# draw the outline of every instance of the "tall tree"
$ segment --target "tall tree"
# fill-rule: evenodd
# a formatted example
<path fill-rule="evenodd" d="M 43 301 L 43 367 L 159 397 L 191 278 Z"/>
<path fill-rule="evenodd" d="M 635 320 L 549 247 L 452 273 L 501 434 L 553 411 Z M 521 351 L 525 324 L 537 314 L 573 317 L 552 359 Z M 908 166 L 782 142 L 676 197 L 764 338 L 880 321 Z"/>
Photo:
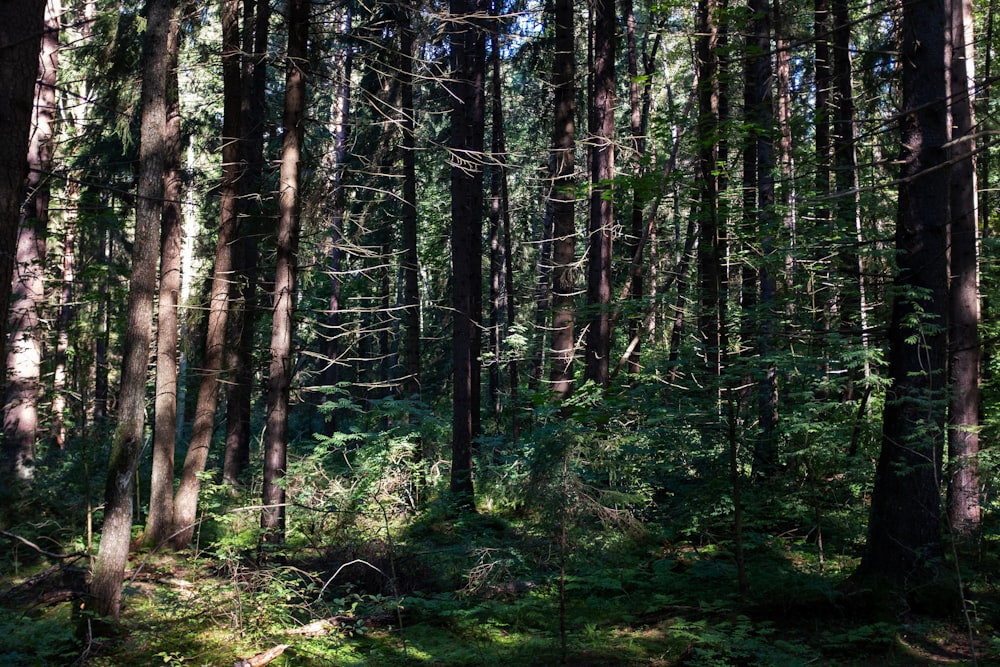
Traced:
<path fill-rule="evenodd" d="M 300 230 L 300 167 L 304 137 L 307 57 L 310 0 L 290 0 L 288 11 L 288 41 L 285 62 L 286 75 L 283 120 L 283 137 L 279 181 L 279 213 L 277 253 L 272 309 L 271 359 L 269 369 L 266 420 L 263 445 L 264 455 L 261 525 L 266 542 L 277 543 L 284 541 L 285 521 L 285 490 L 282 481 L 285 474 L 288 442 L 288 409 L 293 366 L 292 361 L 297 261 Z"/>
<path fill-rule="evenodd" d="M 0 125 L 5 129 L 0 135 L 0 234 L 0 313 L 4 314 L 0 319 L 0 359 L 6 359 L 6 342 L 8 330 L 6 315 L 9 311 L 14 266 L 16 262 L 18 232 L 20 225 L 25 177 L 27 173 L 27 153 L 41 42 L 43 31 L 46 0 L 27 0 L 23 2 L 0 3 Z"/>
<path fill-rule="evenodd" d="M 170 66 L 167 44 L 174 9 L 173 0 L 148 0 L 146 7 L 146 31 L 143 44 L 142 110 L 136 205 L 136 220 L 118 402 L 118 419 L 113 436 L 106 484 L 104 521 L 98 555 L 95 562 L 91 592 L 98 615 L 117 619 L 120 611 L 120 594 L 131 536 L 135 471 L 142 447 L 146 414 L 146 389 L 150 345 L 153 339 L 153 308 L 156 289 L 166 150 L 167 76 Z"/>
<path fill-rule="evenodd" d="M 614 224 L 613 192 L 611 181 L 614 176 L 615 160 L 615 41 L 616 19 L 614 0 L 596 0 L 593 6 L 593 90 L 590 98 L 591 186 L 588 244 L 587 306 L 590 313 L 586 344 L 585 378 L 601 386 L 607 385 L 610 379 L 609 368 L 611 321 L 609 309 L 611 298 L 612 243 Z"/>
<path fill-rule="evenodd" d="M 453 343 L 453 416 L 451 490 L 460 505 L 472 506 L 474 501 L 472 455 L 479 424 L 480 332 L 482 294 L 483 178 L 482 157 L 484 146 L 486 43 L 483 24 L 488 14 L 488 0 L 451 0 L 449 22 L 450 51 L 452 74 L 449 84 L 452 99 L 450 156 L 451 164 L 451 207 Z"/>
<path fill-rule="evenodd" d="M 160 269 L 156 340 L 156 372 L 154 402 L 153 457 L 151 474 L 149 507 L 143 542 L 152 547 L 166 540 L 172 527 L 174 467 L 177 428 L 178 310 L 181 279 L 182 217 L 181 203 L 183 195 L 182 141 L 178 73 L 180 18 L 174 15 L 168 35 L 167 110 L 165 144 L 164 196 L 160 237 Z"/>
<path fill-rule="evenodd" d="M 42 334 L 40 317 L 44 302 L 44 269 L 50 195 L 49 173 L 52 159 L 53 126 L 56 110 L 56 78 L 58 59 L 61 4 L 59 0 L 48 0 L 45 5 L 45 24 L 38 61 L 38 81 L 36 85 L 28 153 L 28 172 L 25 184 L 26 199 L 22 212 L 18 237 L 9 318 L 9 345 L 6 362 L 7 374 L 3 405 L 3 433 L 4 467 L 18 479 L 25 480 L 32 475 L 39 424 L 38 405 L 41 393 Z"/>
<path fill-rule="evenodd" d="M 551 309 L 553 313 L 551 341 L 552 359 L 550 379 L 552 393 L 558 399 L 565 399 L 571 393 L 573 386 L 573 364 L 575 353 L 575 301 L 577 289 L 575 277 L 576 257 L 575 199 L 575 109 L 576 87 L 574 8 L 572 0 L 555 0 L 554 5 L 555 43 L 552 86 L 555 94 L 551 156 L 552 181 L 548 205 L 552 223 Z"/>
<path fill-rule="evenodd" d="M 220 379 L 224 365 L 231 275 L 233 266 L 233 243 L 237 236 L 239 221 L 238 215 L 239 141 L 241 110 L 241 77 L 239 23 L 239 0 L 222 0 L 223 121 L 222 134 L 222 181 L 220 189 L 220 222 L 217 237 L 204 351 L 192 432 L 179 483 L 174 498 L 173 528 L 171 542 L 175 548 L 186 548 L 193 539 L 201 483 L 200 474 L 205 468 L 214 431 Z"/>
<path fill-rule="evenodd" d="M 400 83 L 403 185 L 402 237 L 403 253 L 402 259 L 404 323 L 403 358 L 405 373 L 402 390 L 404 396 L 412 398 L 419 397 L 421 392 L 420 324 L 421 320 L 419 281 L 417 175 L 416 164 L 416 109 L 414 105 L 414 61 L 417 54 L 415 29 L 413 25 L 416 15 L 412 0 L 405 0 L 399 13 L 400 27 Z"/>
<path fill-rule="evenodd" d="M 902 5 L 900 63 L 902 68 L 901 167 L 895 240 L 898 268 L 894 284 L 889 339 L 889 376 L 892 383 L 886 395 L 881 446 L 872 498 L 868 537 L 858 575 L 884 580 L 902 588 L 926 581 L 942 554 L 940 527 L 940 489 L 942 445 L 944 438 L 946 385 L 947 259 L 947 224 L 949 216 L 948 171 L 941 168 L 947 159 L 948 121 L 945 55 L 945 13 L 943 0 L 919 0 Z"/>
<path fill-rule="evenodd" d="M 975 86 L 974 75 L 972 0 L 948 0 L 950 51 L 949 69 L 952 131 L 950 181 L 950 221 L 949 367 L 950 379 L 948 441 L 948 517 L 951 530 L 966 540 L 978 534 L 980 523 L 980 481 L 978 468 L 981 356 L 979 329 L 980 324 L 977 191 L 973 107 Z"/>

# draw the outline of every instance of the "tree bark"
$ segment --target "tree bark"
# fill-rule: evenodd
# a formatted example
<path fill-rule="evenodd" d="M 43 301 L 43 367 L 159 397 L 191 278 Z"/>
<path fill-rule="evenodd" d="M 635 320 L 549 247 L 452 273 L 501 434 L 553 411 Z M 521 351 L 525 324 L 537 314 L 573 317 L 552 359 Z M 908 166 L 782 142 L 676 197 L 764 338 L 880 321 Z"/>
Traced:
<path fill-rule="evenodd" d="M 176 443 L 178 355 L 178 308 L 181 283 L 182 212 L 181 205 L 183 194 L 181 121 L 177 65 L 179 56 L 179 17 L 173 16 L 167 39 L 167 112 L 164 143 L 165 165 L 160 245 L 160 270 L 156 341 L 156 368 L 152 464 L 149 507 L 143 541 L 146 546 L 155 546 L 168 538 L 172 524 L 175 447 Z"/>
<path fill-rule="evenodd" d="M 8 313 L 9 343 L 6 362 L 7 374 L 3 406 L 3 431 L 4 473 L 25 482 L 32 477 L 39 424 L 38 407 L 41 391 L 41 370 L 43 347 L 40 312 L 44 305 L 44 276 L 50 192 L 48 175 L 52 159 L 53 123 L 56 111 L 56 73 L 58 65 L 59 31 L 61 4 L 58 0 L 45 2 L 44 27 L 38 59 L 38 74 L 31 123 L 32 129 L 27 148 L 28 172 L 24 187 L 26 198 L 20 219 L 10 309 Z"/>
<path fill-rule="evenodd" d="M 239 221 L 237 205 L 237 191 L 239 175 L 240 97 L 241 81 L 238 15 L 239 0 L 222 0 L 223 46 L 223 75 L 222 182 L 220 190 L 220 223 L 217 238 L 204 352 L 191 438 L 185 458 L 179 484 L 174 497 L 174 506 L 172 547 L 180 549 L 187 547 L 193 539 L 201 482 L 199 475 L 205 468 L 214 432 L 220 378 L 223 372 L 229 304 L 229 288 L 233 266 L 233 243 L 237 236 Z"/>
<path fill-rule="evenodd" d="M 611 181 L 614 176 L 615 160 L 615 122 L 614 118 L 615 96 L 615 40 L 616 18 L 614 0 L 596 0 L 594 7 L 593 43 L 594 61 L 591 119 L 591 186 L 588 255 L 587 306 L 590 313 L 586 342 L 585 378 L 602 387 L 610 383 L 609 365 L 611 326 L 609 309 L 611 300 L 612 242 L 614 223 L 613 190 Z"/>
<path fill-rule="evenodd" d="M 948 171 L 941 168 L 947 156 L 948 125 L 945 56 L 945 16 L 943 0 L 921 0 L 903 5 L 901 30 L 902 102 L 902 149 L 896 241 L 898 272 L 895 282 L 889 336 L 889 375 L 891 382 L 884 411 L 882 441 L 872 497 L 868 539 L 858 574 L 882 580 L 902 589 L 927 581 L 936 574 L 942 552 L 940 521 L 941 459 L 945 418 L 947 333 L 947 223 L 949 215 Z"/>
<path fill-rule="evenodd" d="M 950 380 L 948 444 L 948 516 L 951 532 L 967 541 L 978 536 L 980 525 L 980 480 L 978 467 L 981 360 L 979 333 L 980 323 L 977 188 L 974 158 L 975 150 L 973 105 L 975 86 L 974 76 L 973 23 L 971 0 L 949 0 L 950 68 L 950 91 L 952 128 L 950 182 L 950 224 L 949 365 Z"/>
<path fill-rule="evenodd" d="M 281 483 L 286 471 L 288 439 L 288 415 L 290 388 L 293 371 L 292 363 L 297 261 L 300 230 L 300 167 L 304 135 L 310 0 L 291 0 L 288 12 L 288 36 L 283 124 L 284 129 L 279 178 L 279 217 L 277 255 L 272 310 L 271 359 L 269 369 L 266 420 L 263 445 L 264 455 L 261 525 L 266 543 L 282 543 L 285 536 L 285 489 Z"/>
<path fill-rule="evenodd" d="M 402 389 L 403 396 L 419 400 L 421 393 L 421 309 L 419 287 L 419 275 L 417 189 L 414 90 L 413 66 L 416 55 L 415 32 L 412 24 L 415 17 L 415 10 L 410 0 L 403 2 L 400 18 L 401 56 L 400 77 L 403 185 L 402 255 L 404 324 L 403 356 L 405 372 Z"/>
<path fill-rule="evenodd" d="M 554 397 L 559 400 L 567 398 L 573 389 L 573 364 L 575 353 L 576 241 L 577 233 L 575 225 L 575 114 L 576 78 L 574 25 L 575 14 L 572 0 L 556 0 L 554 4 L 555 44 L 552 85 L 555 96 L 551 157 L 552 181 L 549 201 L 552 223 L 551 309 L 552 317 L 550 386 Z"/>
<path fill-rule="evenodd" d="M 131 537 L 134 476 L 143 441 L 150 346 L 152 341 L 154 295 L 156 290 L 166 148 L 167 74 L 169 67 L 167 39 L 174 9 L 173 0 L 149 0 L 146 6 L 147 27 L 143 49 L 142 107 L 135 237 L 133 247 L 118 407 L 118 420 L 112 441 L 105 493 L 104 524 L 91 587 L 96 612 L 101 616 L 117 619 L 120 611 L 120 594 Z"/>
<path fill-rule="evenodd" d="M 479 362 L 481 309 L 483 201 L 483 180 L 482 155 L 484 146 L 485 92 L 485 32 L 482 25 L 489 7 L 486 0 L 451 0 L 449 23 L 453 75 L 450 84 L 452 96 L 451 141 L 451 209 L 453 329 L 453 416 L 451 490 L 459 507 L 474 508 L 474 488 L 472 470 L 472 454 L 479 423 Z"/>

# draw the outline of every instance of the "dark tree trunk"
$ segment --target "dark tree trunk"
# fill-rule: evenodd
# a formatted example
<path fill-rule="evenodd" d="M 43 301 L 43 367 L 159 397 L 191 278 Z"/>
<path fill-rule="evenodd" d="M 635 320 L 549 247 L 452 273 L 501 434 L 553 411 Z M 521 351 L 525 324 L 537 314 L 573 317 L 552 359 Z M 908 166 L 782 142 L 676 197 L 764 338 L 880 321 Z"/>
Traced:
<path fill-rule="evenodd" d="M 22 212 L 17 243 L 10 309 L 8 313 L 9 339 L 6 362 L 7 374 L 3 406 L 3 472 L 26 482 L 33 473 L 39 418 L 38 412 L 41 387 L 43 340 L 40 317 L 44 302 L 44 276 L 50 193 L 48 173 L 51 166 L 53 126 L 56 110 L 56 72 L 58 64 L 60 0 L 48 0 L 45 7 L 44 28 L 39 56 L 30 137 L 28 144 L 28 172 L 24 187 L 27 197 Z"/>
<path fill-rule="evenodd" d="M 240 173 L 239 154 L 241 77 L 238 0 L 223 0 L 222 9 L 223 108 L 222 179 L 220 191 L 220 222 L 216 246 L 203 360 L 191 437 L 174 501 L 172 544 L 177 549 L 188 547 L 193 539 L 201 481 L 199 475 L 205 469 L 214 432 L 216 412 L 225 357 L 227 325 L 229 310 L 229 284 L 232 278 L 233 248 L 238 229 L 237 190 Z"/>
<path fill-rule="evenodd" d="M 153 309 L 157 280 L 164 174 L 167 101 L 166 97 L 169 62 L 167 39 L 174 9 L 172 0 L 150 0 L 146 6 L 147 27 L 143 49 L 142 108 L 135 231 L 118 406 L 118 420 L 112 440 L 105 492 L 104 522 L 91 588 L 97 615 L 118 619 L 121 590 L 131 537 L 134 477 L 143 441 L 150 346 L 153 340 Z"/>
<path fill-rule="evenodd" d="M 947 223 L 949 215 L 948 171 L 940 168 L 946 160 L 948 128 L 945 52 L 945 16 L 943 0 L 921 0 L 903 5 L 901 30 L 902 104 L 902 149 L 896 242 L 898 273 L 895 280 L 889 336 L 889 375 L 891 382 L 884 411 L 882 443 L 872 497 L 868 538 L 858 575 L 881 579 L 902 588 L 925 582 L 937 573 L 941 558 L 940 507 L 941 460 L 945 421 L 947 333 Z"/>
<path fill-rule="evenodd" d="M 485 66 L 485 32 L 482 25 L 488 9 L 487 0 L 451 0 L 450 17 L 451 54 L 453 74 L 450 84 L 453 100 L 451 126 L 451 220 L 454 327 L 453 332 L 454 378 L 451 490 L 458 504 L 471 507 L 474 502 L 472 467 L 473 446 L 479 423 L 479 365 L 482 267 L 483 187 L 482 153 L 484 148 Z"/>
<path fill-rule="evenodd" d="M 226 404 L 226 433 L 223 469 L 223 482 L 233 485 L 237 484 L 250 459 L 251 417 L 254 388 L 254 336 L 258 314 L 259 258 L 258 243 L 266 225 L 260 188 L 263 184 L 266 77 L 270 12 L 269 0 L 245 0 L 243 30 L 241 136 L 241 162 L 244 168 L 239 184 L 243 220 L 234 253 L 234 273 L 237 277 L 232 288 L 230 315 L 233 345 L 229 364 L 232 369 L 232 381 L 228 388 Z"/>
<path fill-rule="evenodd" d="M 949 467 L 948 514 L 951 531 L 965 540 L 977 537 L 980 526 L 980 479 L 978 465 L 981 358 L 979 337 L 980 307 L 978 290 L 977 187 L 974 160 L 975 149 L 973 107 L 974 84 L 973 23 L 971 0 L 949 0 L 951 48 L 949 65 L 952 129 L 950 183 L 951 226 L 950 230 L 949 367 L 950 376 L 948 450 Z"/>
<path fill-rule="evenodd" d="M 403 275 L 404 329 L 403 355 L 405 367 L 405 376 L 402 389 L 404 396 L 418 400 L 421 394 L 421 349 L 418 236 L 416 156 L 413 66 L 416 55 L 415 42 L 415 33 L 412 23 L 414 19 L 414 9 L 408 0 L 402 6 L 401 17 L 401 68 L 400 77 L 403 179 L 402 264 Z"/>
<path fill-rule="evenodd" d="M 154 546 L 166 540 L 172 527 L 174 470 L 177 412 L 178 342 L 178 308 L 181 285 L 182 207 L 183 188 L 181 167 L 182 154 L 181 122 L 177 65 L 179 54 L 179 19 L 175 15 L 168 34 L 167 109 L 164 144 L 165 152 L 164 199 L 161 223 L 160 254 L 160 270 L 156 342 L 156 368 L 152 464 L 149 507 L 143 541 L 148 546 Z"/>
<path fill-rule="evenodd" d="M 300 228 L 300 167 L 304 137 L 307 58 L 310 0 L 291 0 L 288 13 L 288 39 L 283 124 L 284 129 L 279 180 L 279 216 L 277 255 L 272 309 L 273 317 L 265 431 L 261 526 L 266 542 L 281 543 L 285 536 L 285 490 L 282 483 L 286 468 L 289 395 L 293 369 L 292 361 L 297 262 Z"/>
<path fill-rule="evenodd" d="M 575 63 L 574 8 L 572 0 L 556 0 L 554 4 L 555 39 L 555 55 L 553 63 L 554 115 L 551 156 L 552 182 L 549 201 L 552 223 L 551 309 L 552 313 L 551 358 L 550 389 L 557 399 L 566 399 L 573 389 L 573 364 L 575 353 L 575 295 L 577 290 L 574 276 L 576 263 L 575 193 Z"/>
<path fill-rule="evenodd" d="M 616 20 L 614 0 L 596 0 L 594 7 L 593 30 L 593 82 L 591 120 L 591 188 L 588 255 L 587 306 L 591 314 L 587 331 L 585 377 L 599 386 L 607 386 L 610 377 L 609 368 L 611 325 L 609 308 L 611 300 L 612 243 L 614 220 L 611 180 L 614 176 L 615 158 L 615 121 L 614 117 L 615 97 L 615 38 Z"/>
<path fill-rule="evenodd" d="M 25 0 L 21 2 L 0 2 L 0 127 L 4 128 L 0 136 L 0 224 L 0 313 L 4 314 L 0 319 L 0 359 L 6 359 L 7 322 L 5 317 L 9 310 L 18 233 L 21 218 L 24 181 L 27 171 L 27 151 L 29 143 L 29 133 L 44 23 L 45 0 Z"/>

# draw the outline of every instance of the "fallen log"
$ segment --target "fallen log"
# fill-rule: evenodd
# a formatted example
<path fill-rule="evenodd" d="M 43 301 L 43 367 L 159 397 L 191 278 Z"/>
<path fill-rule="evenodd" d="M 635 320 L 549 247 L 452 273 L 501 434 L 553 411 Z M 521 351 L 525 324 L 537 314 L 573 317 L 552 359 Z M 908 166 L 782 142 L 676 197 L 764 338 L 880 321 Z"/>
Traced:
<path fill-rule="evenodd" d="M 247 659 L 241 659 L 234 663 L 233 667 L 262 667 L 271 662 L 283 653 L 290 645 L 285 644 L 281 644 Z"/>

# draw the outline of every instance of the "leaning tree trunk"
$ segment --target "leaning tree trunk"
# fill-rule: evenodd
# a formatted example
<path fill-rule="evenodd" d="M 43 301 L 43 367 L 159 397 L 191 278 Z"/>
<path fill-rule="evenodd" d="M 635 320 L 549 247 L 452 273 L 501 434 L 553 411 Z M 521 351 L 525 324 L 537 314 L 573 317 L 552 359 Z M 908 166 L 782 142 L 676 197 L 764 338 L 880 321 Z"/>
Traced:
<path fill-rule="evenodd" d="M 32 130 L 28 148 L 28 173 L 25 185 L 27 197 L 22 213 L 16 251 L 16 268 L 12 286 L 12 300 L 7 318 L 10 329 L 7 357 L 7 378 L 3 406 L 3 453 L 5 472 L 20 480 L 27 480 L 32 476 L 39 423 L 38 410 L 43 346 L 40 312 L 44 305 L 44 279 L 46 238 L 49 215 L 50 187 L 47 173 L 51 167 L 53 126 L 56 109 L 56 77 L 61 6 L 59 0 L 47 0 L 45 11 L 45 25 L 38 62 L 38 82 L 35 87 L 35 102 L 32 117 Z"/>
<path fill-rule="evenodd" d="M 288 440 L 288 411 L 291 379 L 293 371 L 292 360 L 297 261 L 300 227 L 300 165 L 304 135 L 308 32 L 310 0 L 291 0 L 288 12 L 288 43 L 285 67 L 286 77 L 283 122 L 284 129 L 279 178 L 279 219 L 277 253 L 272 312 L 271 358 L 269 371 L 266 419 L 263 447 L 264 455 L 261 525 L 266 542 L 283 543 L 285 530 L 285 491 L 282 481 L 285 474 Z"/>
<path fill-rule="evenodd" d="M 167 74 L 169 67 L 167 40 L 174 7 L 172 0 L 150 0 L 147 4 L 147 26 L 143 50 L 142 106 L 135 236 L 133 247 L 118 406 L 118 420 L 112 440 L 105 492 L 104 524 L 91 587 L 96 612 L 101 616 L 117 619 L 120 611 L 120 595 L 131 537 L 134 477 L 143 442 L 150 344 L 152 343 L 154 294 L 156 290 L 164 177 Z"/>
<path fill-rule="evenodd" d="M 936 576 L 941 559 L 940 504 L 941 459 L 945 417 L 947 333 L 947 223 L 949 215 L 948 171 L 942 168 L 947 158 L 948 123 L 945 60 L 945 20 L 943 0 L 918 0 L 903 5 L 901 33 L 902 93 L 902 146 L 896 242 L 898 272 L 895 282 L 889 335 L 889 375 L 891 382 L 884 409 L 882 442 L 872 497 L 868 539 L 857 575 L 885 581 L 905 591 Z"/>
<path fill-rule="evenodd" d="M 223 120 L 222 179 L 220 199 L 220 224 L 217 239 L 203 361 L 191 437 L 174 501 L 172 546 L 179 549 L 187 547 L 193 539 L 201 481 L 199 475 L 204 471 L 214 431 L 220 377 L 223 371 L 229 303 L 229 284 L 233 267 L 232 248 L 238 228 L 237 193 L 239 173 L 239 141 L 241 76 L 238 19 L 239 0 L 222 0 L 223 43 Z"/>

